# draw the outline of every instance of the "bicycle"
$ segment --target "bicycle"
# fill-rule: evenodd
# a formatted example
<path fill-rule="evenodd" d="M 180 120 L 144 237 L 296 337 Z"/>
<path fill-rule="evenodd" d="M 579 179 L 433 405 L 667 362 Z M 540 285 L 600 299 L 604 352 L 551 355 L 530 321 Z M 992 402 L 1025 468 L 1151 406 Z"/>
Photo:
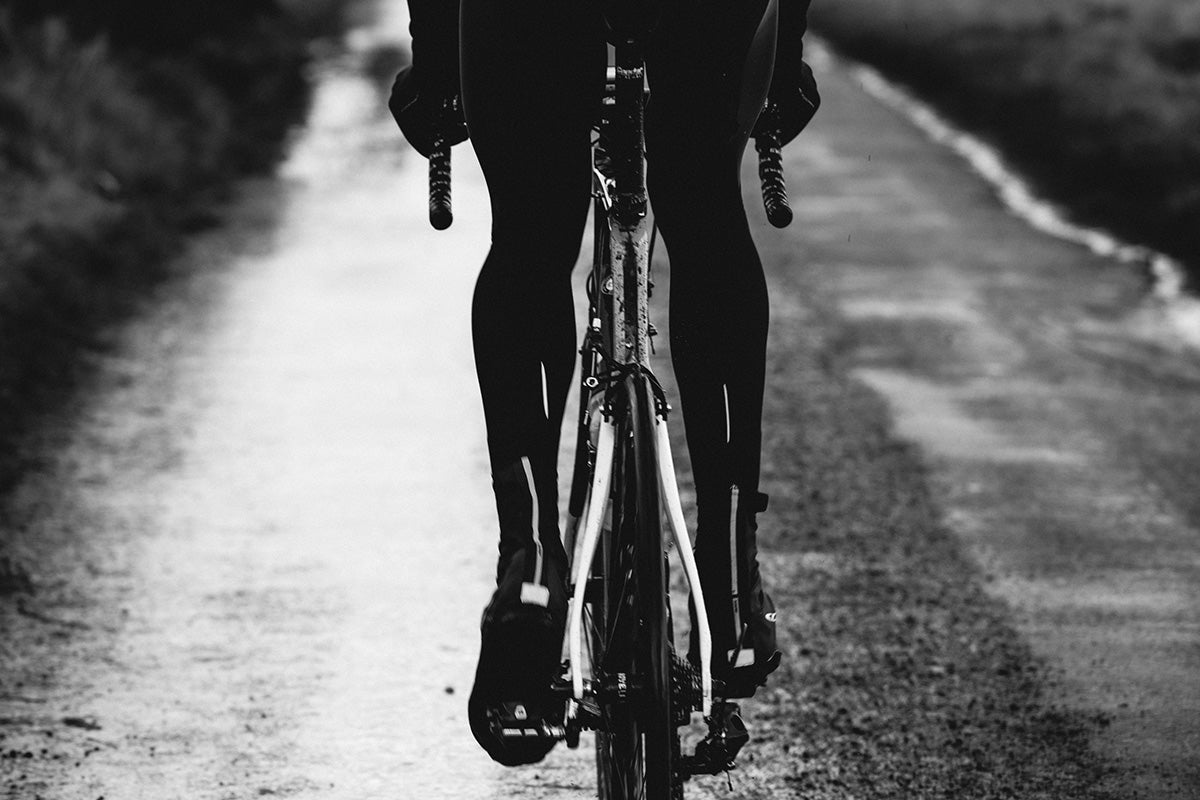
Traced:
<path fill-rule="evenodd" d="M 646 95 L 644 62 L 637 34 L 619 37 L 593 145 L 594 248 L 592 269 L 587 280 L 588 320 L 581 347 L 580 405 L 565 545 L 572 558 L 571 598 L 566 635 L 567 660 L 552 689 L 566 700 L 562 724 L 539 722 L 537 729 L 512 718 L 495 724 L 498 736 L 550 736 L 577 748 L 583 730 L 594 731 L 599 797 L 603 800 L 683 800 L 683 785 L 691 776 L 729 771 L 749 737 L 736 704 L 720 700 L 720 686 L 711 675 L 712 639 L 678 490 L 667 428 L 670 405 L 650 366 L 651 342 L 656 331 L 649 321 L 650 267 L 655 238 L 645 187 L 643 116 Z M 679 557 L 694 606 L 700 663 L 697 667 L 675 653 L 670 596 L 669 537 Z M 768 128 L 756 138 L 764 202 L 770 222 L 781 228 L 792 220 L 781 168 L 779 140 Z M 449 148 L 439 144 L 430 160 L 430 221 L 437 229 L 451 225 Z M 692 755 L 682 754 L 679 728 L 688 724 L 694 711 L 703 715 L 709 730 Z M 622 23 L 617 29 L 637 31 L 637 26 Z M 773 0 L 767 15 L 778 13 Z M 760 32 L 774 24 L 767 18 Z"/>

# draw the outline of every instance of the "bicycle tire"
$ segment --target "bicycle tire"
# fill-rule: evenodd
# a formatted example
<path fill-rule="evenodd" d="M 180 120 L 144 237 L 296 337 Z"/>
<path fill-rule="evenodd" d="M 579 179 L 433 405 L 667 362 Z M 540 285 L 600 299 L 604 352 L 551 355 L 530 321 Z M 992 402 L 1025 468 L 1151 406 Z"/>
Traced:
<path fill-rule="evenodd" d="M 682 800 L 682 787 L 675 769 L 680 752 L 671 675 L 674 653 L 673 634 L 669 595 L 669 568 L 666 552 L 656 450 L 654 396 L 647 378 L 639 378 L 636 388 L 637 406 L 630 410 L 634 433 L 632 439 L 633 449 L 638 462 L 637 531 L 639 537 L 637 564 L 641 571 L 638 598 L 640 608 L 642 673 L 647 682 L 647 700 L 642 704 L 643 722 L 643 741 L 647 796 L 651 800 Z"/>
<path fill-rule="evenodd" d="M 619 689 L 611 684 L 617 677 L 632 678 L 638 674 L 637 640 L 638 628 L 636 600 L 640 575 L 636 569 L 636 503 L 638 480 L 634 443 L 633 410 L 637 398 L 626 381 L 614 401 L 618 424 L 610 498 L 611 507 L 610 526 L 602 542 L 600 578 L 602 590 L 593 616 L 600 620 L 594 628 L 593 658 L 600 680 L 601 727 L 596 733 L 596 753 L 598 796 L 603 800 L 642 800 L 645 796 L 645 765 L 642 748 L 642 725 L 631 699 L 623 698 Z"/>
<path fill-rule="evenodd" d="M 671 687 L 672 635 L 668 597 L 668 574 L 663 544 L 654 438 L 653 397 L 645 377 L 629 376 L 622 385 L 622 409 L 612 489 L 613 519 L 611 543 L 604 548 L 601 620 L 593 646 L 604 675 L 626 674 L 638 686 L 634 701 L 606 700 L 601 703 L 603 725 L 596 737 L 598 793 L 602 800 L 681 800 L 682 786 L 676 771 L 679 747 Z"/>

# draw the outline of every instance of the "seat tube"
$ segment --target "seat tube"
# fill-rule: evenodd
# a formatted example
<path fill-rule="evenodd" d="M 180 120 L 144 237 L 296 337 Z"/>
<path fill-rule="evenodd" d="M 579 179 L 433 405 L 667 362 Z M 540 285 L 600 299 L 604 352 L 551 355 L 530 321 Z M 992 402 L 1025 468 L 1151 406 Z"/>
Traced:
<path fill-rule="evenodd" d="M 613 329 L 617 334 L 615 357 L 620 363 L 649 365 L 648 313 L 649 227 L 644 152 L 645 65 L 641 47 L 634 41 L 624 41 L 616 46 L 615 105 L 613 109 L 612 136 L 617 159 L 614 168 L 616 189 L 610 223 L 614 310 Z"/>
<path fill-rule="evenodd" d="M 616 152 L 620 154 L 620 160 L 616 167 L 617 193 L 615 215 L 622 224 L 629 226 L 645 216 L 647 207 L 644 158 L 644 108 L 645 66 L 641 48 L 634 42 L 623 42 L 616 47 L 616 64 L 614 137 L 617 143 Z"/>

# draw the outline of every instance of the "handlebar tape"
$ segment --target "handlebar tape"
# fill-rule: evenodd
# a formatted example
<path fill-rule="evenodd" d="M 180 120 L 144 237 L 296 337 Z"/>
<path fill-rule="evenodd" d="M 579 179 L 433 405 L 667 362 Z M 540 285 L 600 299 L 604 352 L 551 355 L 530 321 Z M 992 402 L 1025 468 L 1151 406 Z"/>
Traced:
<path fill-rule="evenodd" d="M 429 158 L 429 220 L 435 230 L 445 230 L 453 223 L 453 217 L 451 199 L 451 149 L 440 135 L 435 141 L 432 153 Z"/>
<path fill-rule="evenodd" d="M 755 145 L 759 159 L 759 172 L 764 206 L 768 219 L 774 227 L 783 228 L 789 225 L 794 216 L 789 203 L 785 179 L 782 167 L 781 150 L 778 133 L 774 131 L 764 131 L 755 138 Z"/>

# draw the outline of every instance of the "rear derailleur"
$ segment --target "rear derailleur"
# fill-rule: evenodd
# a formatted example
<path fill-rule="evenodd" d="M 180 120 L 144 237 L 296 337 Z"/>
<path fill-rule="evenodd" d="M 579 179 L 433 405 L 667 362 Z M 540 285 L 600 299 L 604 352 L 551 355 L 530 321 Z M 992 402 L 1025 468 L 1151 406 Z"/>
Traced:
<path fill-rule="evenodd" d="M 706 718 L 709 730 L 704 739 L 697 743 L 694 755 L 682 757 L 679 767 L 680 776 L 685 779 L 694 775 L 715 775 L 732 770 L 736 765 L 735 760 L 742 747 L 749 741 L 749 733 L 741 716 L 738 704 L 726 701 L 717 701 L 713 703 L 711 715 Z"/>

